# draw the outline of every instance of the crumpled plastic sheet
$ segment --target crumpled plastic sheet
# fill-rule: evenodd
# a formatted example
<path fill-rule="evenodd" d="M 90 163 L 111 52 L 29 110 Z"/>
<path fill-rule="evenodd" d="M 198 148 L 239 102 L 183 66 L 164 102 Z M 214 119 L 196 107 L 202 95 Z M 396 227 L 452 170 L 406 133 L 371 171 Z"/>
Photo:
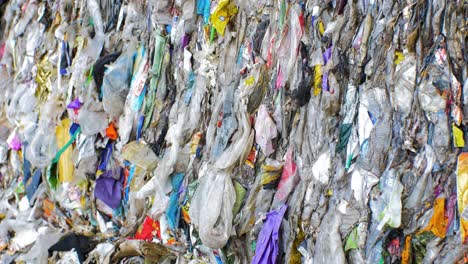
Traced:
<path fill-rule="evenodd" d="M 465 1 L 297 0 L 180 0 L 156 1 L 86 0 L 82 1 L 0 0 L 0 263 L 430 263 L 468 263 L 468 156 L 467 135 L 468 97 Z"/>

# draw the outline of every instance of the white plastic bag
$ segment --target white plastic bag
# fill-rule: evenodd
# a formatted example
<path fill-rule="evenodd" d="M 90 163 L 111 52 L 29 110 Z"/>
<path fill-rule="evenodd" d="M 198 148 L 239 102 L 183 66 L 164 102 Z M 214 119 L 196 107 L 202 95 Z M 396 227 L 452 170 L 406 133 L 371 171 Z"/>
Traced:
<path fill-rule="evenodd" d="M 57 146 L 54 132 L 51 133 L 50 131 L 54 131 L 53 128 L 43 125 L 37 129 L 34 137 L 27 148 L 27 157 L 31 164 L 36 167 L 41 168 L 48 166 L 56 154 Z"/>
<path fill-rule="evenodd" d="M 106 129 L 107 125 L 107 118 L 105 113 L 103 112 L 99 112 L 91 111 L 85 108 L 81 108 L 79 113 L 78 118 L 82 133 L 85 135 L 89 136 L 102 132 Z"/>
<path fill-rule="evenodd" d="M 231 234 L 233 216 L 232 211 L 235 201 L 236 196 L 234 187 L 229 174 L 225 171 L 221 170 L 214 170 L 210 168 L 205 176 L 200 179 L 200 183 L 194 195 L 189 211 L 190 217 L 194 225 L 199 231 L 199 237 L 204 245 L 213 248 L 222 248 L 227 242 Z"/>

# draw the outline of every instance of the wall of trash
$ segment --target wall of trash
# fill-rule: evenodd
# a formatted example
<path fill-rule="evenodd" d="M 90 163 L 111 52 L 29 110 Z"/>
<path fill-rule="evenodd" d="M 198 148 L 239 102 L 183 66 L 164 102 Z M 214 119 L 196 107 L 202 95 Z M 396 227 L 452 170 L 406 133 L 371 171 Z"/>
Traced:
<path fill-rule="evenodd" d="M 0 0 L 0 263 L 168 263 L 263 264 L 278 263 L 468 263 L 468 160 L 467 1 L 456 0 L 137 0 Z"/>

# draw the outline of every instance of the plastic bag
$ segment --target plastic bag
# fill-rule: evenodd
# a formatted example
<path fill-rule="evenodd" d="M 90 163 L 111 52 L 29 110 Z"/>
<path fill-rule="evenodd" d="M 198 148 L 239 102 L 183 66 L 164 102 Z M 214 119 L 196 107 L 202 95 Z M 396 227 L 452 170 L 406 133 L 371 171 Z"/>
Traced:
<path fill-rule="evenodd" d="M 297 165 L 294 160 L 293 151 L 290 147 L 285 155 L 285 164 L 282 172 L 281 179 L 279 183 L 277 191 L 275 194 L 272 206 L 272 208 L 277 208 L 287 200 L 289 195 L 297 185 L 300 179 L 297 169 Z"/>
<path fill-rule="evenodd" d="M 92 58 L 97 59 L 102 50 L 105 39 L 104 31 L 104 27 L 101 14 L 99 5 L 96 0 L 87 0 L 87 5 L 88 11 L 93 20 L 93 24 L 95 33 L 94 38 L 90 39 L 90 42 L 85 52 L 88 56 Z"/>
<path fill-rule="evenodd" d="M 318 234 L 313 263 L 319 263 L 317 264 L 328 263 L 345 263 L 345 257 L 342 243 L 341 238 L 339 231 L 339 224 L 342 218 L 341 213 L 335 210 L 333 206 L 331 206 L 328 211 L 325 215 L 322 221 L 320 230 Z"/>
<path fill-rule="evenodd" d="M 132 141 L 124 146 L 122 150 L 122 158 L 123 158 L 129 161 L 133 164 L 139 166 L 148 171 L 153 170 L 157 165 L 158 158 L 147 144 L 140 142 L 136 141 Z"/>
<path fill-rule="evenodd" d="M 395 228 L 400 226 L 401 222 L 401 212 L 402 208 L 401 195 L 403 190 L 403 186 L 397 178 L 395 170 L 389 169 L 384 172 L 380 181 L 380 189 L 382 190 L 382 194 L 378 202 L 371 201 L 371 206 L 373 214 L 373 218 L 379 222 L 377 229 L 380 230 L 387 224 L 390 226 Z"/>
<path fill-rule="evenodd" d="M 142 105 L 143 99 L 146 93 L 146 87 L 145 85 L 148 74 L 149 69 L 148 60 L 148 56 L 147 51 L 144 45 L 140 45 L 136 53 L 134 60 L 133 71 L 133 75 L 131 80 L 129 93 L 128 93 L 126 102 L 134 112 L 138 112 Z"/>
<path fill-rule="evenodd" d="M 267 157 L 274 152 L 273 143 L 272 145 L 272 140 L 277 137 L 277 131 L 276 126 L 274 122 L 271 118 L 265 105 L 260 105 L 257 116 L 257 121 L 255 125 L 255 130 L 256 134 L 255 139 L 257 144 L 259 144 L 262 151 Z"/>
<path fill-rule="evenodd" d="M 422 175 L 419 177 L 417 182 L 412 191 L 408 197 L 405 203 L 405 208 L 412 208 L 419 207 L 422 201 L 422 197 L 426 188 L 427 183 L 432 171 L 435 164 L 435 157 L 434 152 L 431 146 L 426 145 L 424 155 L 426 162 L 426 166 L 424 170 Z"/>
<path fill-rule="evenodd" d="M 236 130 L 238 126 L 238 122 L 234 113 L 234 90 L 231 84 L 224 94 L 224 101 L 222 111 L 222 115 L 221 126 L 217 130 L 217 132 L 215 140 L 215 144 L 211 155 L 216 158 L 224 151 L 228 143 L 228 142 L 232 135 Z"/>
<path fill-rule="evenodd" d="M 238 111 L 237 116 L 238 120 L 240 120 L 240 125 L 235 133 L 232 138 L 236 140 L 233 143 L 225 149 L 219 157 L 216 157 L 216 161 L 214 164 L 215 167 L 219 169 L 225 169 L 233 167 L 238 162 L 243 163 L 247 158 L 252 146 L 254 138 L 254 133 L 252 130 L 245 108 Z"/>
<path fill-rule="evenodd" d="M 225 29 L 227 24 L 232 16 L 234 16 L 238 11 L 238 9 L 234 2 L 230 0 L 221 0 L 216 7 L 211 14 L 210 19 L 211 22 L 218 33 L 222 36 L 224 36 Z"/>
<path fill-rule="evenodd" d="M 127 96 L 130 83 L 130 80 L 133 68 L 133 56 L 134 50 L 130 46 L 126 52 L 121 54 L 117 60 L 112 64 L 107 66 L 103 79 L 101 88 L 103 97 L 102 101 L 104 110 L 109 114 L 112 119 L 117 119 L 122 113 L 124 108 L 126 96 Z"/>
<path fill-rule="evenodd" d="M 252 260 L 252 264 L 265 263 L 275 263 L 279 253 L 279 231 L 282 221 L 284 215 L 288 206 L 283 205 L 276 210 L 269 212 L 263 226 L 258 238 L 254 257 Z"/>
<path fill-rule="evenodd" d="M 413 100 L 413 95 L 415 87 L 416 81 L 416 66 L 415 59 L 413 55 L 408 54 L 405 58 L 401 63 L 397 65 L 394 79 L 396 80 L 395 87 L 395 98 L 393 99 L 395 103 L 396 109 L 402 113 L 402 118 L 404 118 L 410 113 Z"/>
<path fill-rule="evenodd" d="M 233 213 L 232 212 L 236 197 L 235 190 L 229 175 L 226 171 L 209 169 L 206 174 L 200 178 L 200 183 L 192 199 L 192 203 L 189 210 L 189 214 L 193 224 L 199 231 L 199 235 L 204 245 L 213 248 L 222 248 L 227 242 L 231 235 L 232 227 Z"/>
<path fill-rule="evenodd" d="M 39 168 L 44 168 L 49 165 L 54 157 L 57 150 L 57 146 L 55 136 L 53 133 L 50 133 L 50 128 L 45 125 L 38 127 L 36 134 L 30 143 L 27 149 L 27 156 L 32 165 Z"/>
<path fill-rule="evenodd" d="M 83 134 L 87 136 L 95 135 L 96 134 L 102 132 L 104 132 L 107 126 L 107 118 L 105 112 L 101 112 L 90 110 L 89 111 L 86 107 L 82 107 L 79 112 L 78 116 L 78 120 Z"/>
<path fill-rule="evenodd" d="M 59 232 L 55 232 L 55 230 L 49 230 L 46 228 L 41 228 L 39 231 L 39 235 L 37 238 L 36 242 L 29 251 L 25 254 L 18 257 L 18 260 L 34 262 L 39 263 L 43 263 L 47 262 L 48 254 L 47 250 L 58 241 L 64 235 Z"/>

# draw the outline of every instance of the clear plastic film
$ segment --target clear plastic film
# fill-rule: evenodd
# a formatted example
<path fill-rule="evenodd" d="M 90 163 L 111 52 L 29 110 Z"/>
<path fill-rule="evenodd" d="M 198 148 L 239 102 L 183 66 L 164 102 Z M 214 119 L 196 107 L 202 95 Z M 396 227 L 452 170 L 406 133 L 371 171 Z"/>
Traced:
<path fill-rule="evenodd" d="M 232 211 L 235 200 L 235 192 L 230 175 L 223 171 L 217 170 L 210 170 L 200 179 L 200 183 L 192 200 L 189 213 L 194 225 L 198 228 L 200 234 L 200 238 L 206 246 L 213 248 L 222 248 L 226 243 L 231 235 L 233 218 Z"/>
<path fill-rule="evenodd" d="M 466 263 L 467 239 L 464 160 L 466 151 L 468 87 L 465 54 L 464 2 L 456 1 L 354 1 L 220 0 L 123 1 L 119 0 L 53 1 L 0 0 L 0 241 L 0 262 L 101 263 L 267 263 Z"/>

